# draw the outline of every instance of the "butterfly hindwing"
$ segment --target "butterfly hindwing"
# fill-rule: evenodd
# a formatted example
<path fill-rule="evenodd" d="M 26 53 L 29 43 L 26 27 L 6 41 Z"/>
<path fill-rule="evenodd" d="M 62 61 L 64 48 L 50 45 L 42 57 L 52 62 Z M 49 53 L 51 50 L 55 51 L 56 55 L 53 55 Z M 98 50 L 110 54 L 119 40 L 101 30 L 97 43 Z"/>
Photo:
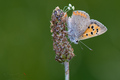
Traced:
<path fill-rule="evenodd" d="M 82 40 L 94 37 L 102 34 L 106 32 L 107 30 L 107 29 L 103 24 L 96 20 L 92 19 L 90 20 L 90 24 L 84 33 L 80 36 L 80 40 Z"/>

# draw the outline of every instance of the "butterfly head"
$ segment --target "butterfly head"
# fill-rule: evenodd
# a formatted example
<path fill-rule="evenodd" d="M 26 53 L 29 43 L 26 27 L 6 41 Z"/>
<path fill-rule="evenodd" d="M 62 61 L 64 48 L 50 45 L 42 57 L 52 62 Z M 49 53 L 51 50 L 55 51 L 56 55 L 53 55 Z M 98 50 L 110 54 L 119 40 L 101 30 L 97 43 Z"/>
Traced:
<path fill-rule="evenodd" d="M 69 36 L 71 42 L 75 43 L 73 44 L 78 44 L 79 40 L 72 36 Z"/>
<path fill-rule="evenodd" d="M 75 44 L 78 44 L 78 40 L 76 40 Z"/>
<path fill-rule="evenodd" d="M 72 41 L 75 43 L 73 44 L 78 44 L 79 41 L 77 40 Z"/>

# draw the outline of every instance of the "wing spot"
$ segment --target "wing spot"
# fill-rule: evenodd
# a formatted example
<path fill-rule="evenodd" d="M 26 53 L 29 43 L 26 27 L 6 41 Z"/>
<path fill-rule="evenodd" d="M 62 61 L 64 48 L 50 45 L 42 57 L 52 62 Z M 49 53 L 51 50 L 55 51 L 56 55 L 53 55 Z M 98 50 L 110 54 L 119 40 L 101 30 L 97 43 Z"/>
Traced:
<path fill-rule="evenodd" d="M 94 24 L 97 24 L 95 21 Z"/>
<path fill-rule="evenodd" d="M 93 24 L 93 22 L 90 23 Z"/>
<path fill-rule="evenodd" d="M 77 10 L 77 15 L 79 15 L 79 12 Z"/>
<path fill-rule="evenodd" d="M 77 15 L 76 12 L 73 12 L 73 15 Z"/>
<path fill-rule="evenodd" d="M 85 35 L 88 36 L 88 34 Z"/>
<path fill-rule="evenodd" d="M 64 17 L 67 17 L 67 13 L 65 13 Z"/>
<path fill-rule="evenodd" d="M 95 26 L 91 26 L 92 30 L 94 27 Z"/>
<path fill-rule="evenodd" d="M 91 32 L 91 35 L 93 35 L 93 32 Z"/>
<path fill-rule="evenodd" d="M 97 31 L 98 33 L 98 29 L 96 29 Z"/>
<path fill-rule="evenodd" d="M 83 13 L 82 12 L 78 13 L 80 16 L 87 18 L 87 16 Z"/>

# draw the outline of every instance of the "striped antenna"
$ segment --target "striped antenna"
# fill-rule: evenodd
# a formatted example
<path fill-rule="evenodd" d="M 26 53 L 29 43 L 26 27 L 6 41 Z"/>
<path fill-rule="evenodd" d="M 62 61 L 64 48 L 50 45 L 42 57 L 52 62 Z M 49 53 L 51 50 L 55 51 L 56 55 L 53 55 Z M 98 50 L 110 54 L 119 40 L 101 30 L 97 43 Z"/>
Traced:
<path fill-rule="evenodd" d="M 70 4 L 69 5 L 64 7 L 63 10 L 63 12 L 67 12 L 71 10 L 74 10 L 76 8 Z"/>
<path fill-rule="evenodd" d="M 92 51 L 92 49 L 90 48 L 81 41 L 80 42 L 84 45 L 88 48 L 88 49 Z"/>

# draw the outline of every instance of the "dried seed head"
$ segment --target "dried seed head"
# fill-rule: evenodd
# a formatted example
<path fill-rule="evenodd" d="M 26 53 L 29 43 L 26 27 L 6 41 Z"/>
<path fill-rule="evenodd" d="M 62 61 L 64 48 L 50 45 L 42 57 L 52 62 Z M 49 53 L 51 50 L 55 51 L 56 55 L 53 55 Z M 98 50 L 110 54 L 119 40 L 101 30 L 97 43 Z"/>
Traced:
<path fill-rule="evenodd" d="M 67 39 L 66 34 L 67 36 L 66 32 L 68 31 L 65 30 L 66 26 L 65 24 L 67 19 L 67 13 L 63 12 L 59 7 L 56 7 L 52 14 L 50 24 L 51 22 L 50 28 L 51 28 L 50 32 L 51 31 L 53 39 L 53 50 L 55 51 L 56 55 L 55 60 L 61 63 L 66 61 L 70 61 L 74 56 L 73 49 L 70 44 L 68 40 Z"/>

